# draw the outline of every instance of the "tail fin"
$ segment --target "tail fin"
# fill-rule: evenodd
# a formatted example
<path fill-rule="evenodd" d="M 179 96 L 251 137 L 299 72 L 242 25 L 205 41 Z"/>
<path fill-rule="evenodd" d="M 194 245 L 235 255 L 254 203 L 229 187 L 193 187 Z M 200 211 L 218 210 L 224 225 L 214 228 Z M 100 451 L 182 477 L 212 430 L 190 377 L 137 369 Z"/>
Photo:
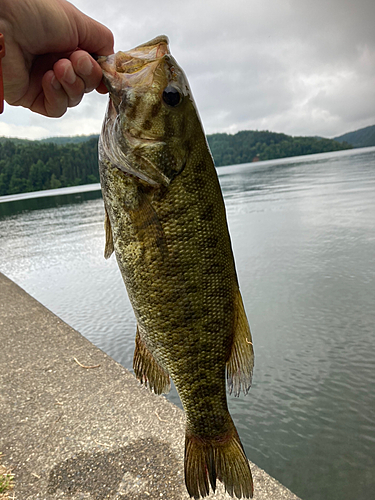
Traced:
<path fill-rule="evenodd" d="M 209 495 L 209 482 L 215 493 L 217 478 L 224 484 L 226 490 L 230 496 L 240 498 L 253 498 L 253 483 L 250 468 L 236 429 L 232 422 L 232 427 L 228 433 L 218 438 L 210 439 L 203 439 L 194 435 L 190 435 L 187 430 L 185 441 L 185 482 L 189 495 L 195 499 Z"/>

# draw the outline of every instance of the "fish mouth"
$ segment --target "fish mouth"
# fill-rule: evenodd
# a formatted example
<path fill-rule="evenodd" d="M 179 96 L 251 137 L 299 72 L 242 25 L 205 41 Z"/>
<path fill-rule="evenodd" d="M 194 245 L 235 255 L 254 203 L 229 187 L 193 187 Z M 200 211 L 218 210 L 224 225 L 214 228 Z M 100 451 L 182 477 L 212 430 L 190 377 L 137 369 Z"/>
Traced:
<path fill-rule="evenodd" d="M 137 131 L 130 126 L 126 129 L 122 129 L 120 115 L 122 105 L 127 102 L 127 92 L 131 89 L 146 89 L 152 86 L 157 71 L 162 60 L 170 55 L 168 38 L 164 34 L 125 52 L 120 51 L 108 56 L 100 56 L 97 60 L 103 71 L 103 80 L 110 93 L 110 99 L 101 136 L 100 147 L 103 154 L 120 170 L 129 175 L 134 176 L 153 186 L 168 185 L 170 181 L 151 161 L 142 154 L 144 147 L 156 148 L 165 145 L 162 138 L 153 136 L 142 130 Z M 131 165 L 124 151 L 130 148 L 137 151 L 138 158 L 142 161 L 142 170 Z"/>
<path fill-rule="evenodd" d="M 114 54 L 107 56 L 100 56 L 97 60 L 102 69 L 104 81 L 112 97 L 129 87 L 135 88 L 135 87 L 151 85 L 156 70 L 159 64 L 161 59 L 170 54 L 168 37 L 163 35 L 157 37 L 126 52 L 120 51 Z"/>
<path fill-rule="evenodd" d="M 154 60 L 159 59 L 165 55 L 170 54 L 169 47 L 169 38 L 165 35 L 161 35 L 130 50 L 125 53 L 130 56 L 136 58 L 143 58 L 147 60 Z"/>

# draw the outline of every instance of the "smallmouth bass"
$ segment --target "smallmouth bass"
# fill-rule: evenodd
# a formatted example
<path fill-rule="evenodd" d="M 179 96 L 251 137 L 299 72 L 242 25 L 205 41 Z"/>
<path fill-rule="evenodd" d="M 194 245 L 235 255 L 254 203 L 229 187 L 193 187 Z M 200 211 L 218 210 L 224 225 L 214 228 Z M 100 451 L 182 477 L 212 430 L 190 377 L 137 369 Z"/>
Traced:
<path fill-rule="evenodd" d="M 170 391 L 170 376 L 175 384 L 186 414 L 185 461 L 185 482 L 189 495 L 195 499 L 209 495 L 210 487 L 215 491 L 218 478 L 232 497 L 249 498 L 254 494 L 250 468 L 239 437 L 227 407 L 225 378 L 231 391 L 237 397 L 241 390 L 246 394 L 250 388 L 254 359 L 251 335 L 238 284 L 222 194 L 212 158 L 186 76 L 169 52 L 167 37 L 161 36 L 131 50 L 99 58 L 110 99 L 99 143 L 99 168 L 106 215 L 106 235 L 105 258 L 115 253 L 137 321 L 133 367 L 137 378 L 157 394 Z"/>

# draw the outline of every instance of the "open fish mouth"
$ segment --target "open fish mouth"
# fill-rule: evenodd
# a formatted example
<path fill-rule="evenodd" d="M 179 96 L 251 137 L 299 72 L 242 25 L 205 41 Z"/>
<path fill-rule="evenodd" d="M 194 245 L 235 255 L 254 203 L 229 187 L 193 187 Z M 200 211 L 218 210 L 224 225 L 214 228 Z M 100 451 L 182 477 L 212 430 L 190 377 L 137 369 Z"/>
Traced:
<path fill-rule="evenodd" d="M 153 186 L 168 185 L 170 181 L 154 164 L 151 160 L 143 155 L 144 148 L 159 148 L 165 145 L 163 138 L 159 137 L 140 128 L 136 129 L 129 123 L 123 128 L 121 121 L 121 108 L 128 106 L 128 92 L 151 88 L 156 72 L 161 72 L 160 65 L 161 61 L 170 55 L 168 44 L 170 40 L 165 36 L 159 36 L 148 42 L 126 52 L 121 51 L 108 56 L 100 56 L 98 60 L 103 72 L 103 79 L 110 93 L 110 100 L 101 136 L 100 145 L 101 150 L 114 165 L 126 174 L 134 176 Z M 124 151 L 130 150 L 129 148 L 137 151 L 138 158 L 141 160 L 143 167 L 142 171 L 132 165 Z"/>
<path fill-rule="evenodd" d="M 170 40 L 165 36 L 159 36 L 148 42 L 126 52 L 120 51 L 114 54 L 107 56 L 99 56 L 98 61 L 103 71 L 104 82 L 111 93 L 119 92 L 127 87 L 147 86 L 151 84 L 154 73 L 163 57 L 170 54 L 168 45 Z"/>
<path fill-rule="evenodd" d="M 156 37 L 153 39 L 136 47 L 124 52 L 119 51 L 117 54 L 119 54 L 119 67 L 131 67 L 130 65 L 126 66 L 126 62 L 133 58 L 146 60 L 150 61 L 158 59 L 162 57 L 166 54 L 170 54 L 169 47 L 169 40 L 166 35 L 162 35 Z"/>

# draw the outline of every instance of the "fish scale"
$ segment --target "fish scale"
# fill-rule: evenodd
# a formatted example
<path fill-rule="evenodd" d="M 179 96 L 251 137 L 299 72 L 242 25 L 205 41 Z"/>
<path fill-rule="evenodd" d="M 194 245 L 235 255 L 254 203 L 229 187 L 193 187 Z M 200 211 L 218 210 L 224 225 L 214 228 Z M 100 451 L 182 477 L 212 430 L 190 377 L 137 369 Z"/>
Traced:
<path fill-rule="evenodd" d="M 137 321 L 136 343 L 133 366 L 137 378 L 158 394 L 169 390 L 171 377 L 180 396 L 186 415 L 185 462 L 185 483 L 191 498 L 203 497 L 216 488 L 216 479 L 222 481 L 229 495 L 248 499 L 253 493 L 251 471 L 237 432 L 228 410 L 226 395 L 226 377 L 231 391 L 237 396 L 242 388 L 246 394 L 250 386 L 253 364 L 253 350 L 250 331 L 238 285 L 222 194 L 213 162 L 186 77 L 170 54 L 167 37 L 159 37 L 130 51 L 99 58 L 110 99 L 99 143 L 100 175 L 106 214 L 106 258 L 114 251 Z"/>

